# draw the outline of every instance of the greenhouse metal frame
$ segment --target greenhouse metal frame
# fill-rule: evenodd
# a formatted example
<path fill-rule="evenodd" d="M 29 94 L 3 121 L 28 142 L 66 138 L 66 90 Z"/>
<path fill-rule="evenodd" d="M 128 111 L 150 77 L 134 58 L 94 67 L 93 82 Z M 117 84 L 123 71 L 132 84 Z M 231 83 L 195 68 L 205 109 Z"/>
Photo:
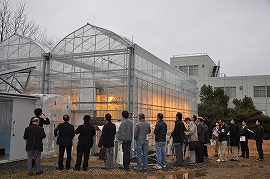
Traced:
<path fill-rule="evenodd" d="M 181 112 L 184 117 L 189 117 L 194 114 L 197 114 L 196 91 L 197 82 L 183 73 L 163 61 L 139 46 L 128 39 L 106 29 L 89 24 L 87 24 L 66 36 L 54 47 L 39 43 L 27 38 L 15 34 L 4 41 L 0 43 L 0 65 L 1 69 L 0 88 L 1 92 L 32 94 L 56 94 L 64 96 L 72 101 L 71 118 L 76 119 L 82 119 L 83 115 L 88 114 L 94 117 L 103 117 L 106 113 L 110 113 L 114 120 L 121 120 L 121 111 L 126 110 L 132 113 L 136 122 L 139 113 L 143 112 L 149 122 L 154 123 L 156 120 L 157 113 L 163 113 L 165 120 L 175 120 L 175 116 L 177 112 Z M 23 73 L 17 73 L 11 71 L 15 69 L 23 70 L 30 68 L 30 70 Z M 75 120 L 74 125 L 81 124 L 81 120 Z M 173 126 L 173 121 L 169 125 L 170 130 Z M 12 75 L 5 74 L 8 70 Z M 53 115 L 51 120 L 55 120 Z"/>

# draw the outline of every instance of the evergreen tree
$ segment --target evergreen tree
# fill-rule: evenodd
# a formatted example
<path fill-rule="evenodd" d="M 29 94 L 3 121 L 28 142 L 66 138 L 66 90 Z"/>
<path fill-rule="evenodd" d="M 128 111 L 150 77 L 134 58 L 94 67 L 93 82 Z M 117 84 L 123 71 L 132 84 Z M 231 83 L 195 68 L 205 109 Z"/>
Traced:
<path fill-rule="evenodd" d="M 200 94 L 200 99 L 201 103 L 199 104 L 198 105 L 198 115 L 202 117 L 206 120 L 206 122 L 210 130 L 214 126 L 216 121 L 221 118 L 226 119 L 230 111 L 228 107 L 229 97 L 227 96 L 222 88 L 218 88 L 214 90 L 213 87 L 209 85 L 207 87 L 205 84 L 201 87 Z"/>
<path fill-rule="evenodd" d="M 242 100 L 240 99 L 235 99 L 234 98 L 233 103 L 235 106 L 236 107 L 232 108 L 229 116 L 232 118 L 238 119 L 240 121 L 244 120 L 247 121 L 249 128 L 255 130 L 256 126 L 255 122 L 259 119 L 262 119 L 262 121 L 264 129 L 264 139 L 270 139 L 270 117 L 263 114 L 262 111 L 256 109 L 252 100 L 251 97 L 249 97 L 245 96 Z"/>

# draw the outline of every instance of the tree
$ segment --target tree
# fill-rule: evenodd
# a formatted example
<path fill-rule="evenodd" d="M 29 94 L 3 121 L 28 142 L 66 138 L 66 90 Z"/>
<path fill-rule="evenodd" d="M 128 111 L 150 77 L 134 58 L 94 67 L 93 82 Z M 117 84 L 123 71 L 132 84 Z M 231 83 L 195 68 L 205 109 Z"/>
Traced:
<path fill-rule="evenodd" d="M 219 118 L 223 118 L 227 116 L 229 112 L 228 105 L 229 97 L 225 94 L 223 89 L 219 88 L 218 87 L 215 91 L 212 86 L 208 85 L 207 87 L 205 84 L 201 87 L 200 95 L 200 99 L 201 103 L 198 106 L 198 114 L 204 118 L 208 120 L 215 120 L 214 122 Z"/>
<path fill-rule="evenodd" d="M 212 129 L 215 124 L 216 121 L 221 118 L 226 119 L 230 111 L 228 107 L 229 98 L 225 93 L 223 89 L 219 88 L 218 88 L 214 90 L 212 86 L 208 85 L 207 87 L 205 84 L 201 87 L 200 94 L 200 99 L 201 103 L 199 104 L 198 105 L 198 115 L 206 119 L 206 123 L 209 127 L 209 129 Z"/>
<path fill-rule="evenodd" d="M 248 124 L 250 128 L 254 130 L 256 127 L 255 123 L 257 119 L 262 119 L 264 130 L 265 131 L 264 135 L 264 139 L 270 139 L 270 117 L 263 114 L 262 111 L 256 109 L 252 100 L 251 97 L 249 97 L 245 96 L 242 100 L 237 98 L 233 100 L 233 104 L 236 106 L 233 108 L 232 108 L 229 116 L 232 118 L 238 119 L 240 123 L 243 120 L 245 120 Z"/>
<path fill-rule="evenodd" d="M 26 3 L 21 3 L 17 6 L 15 7 L 11 4 L 9 0 L 0 0 L 0 41 L 2 41 L 14 34 L 18 34 L 36 41 L 43 43 L 47 43 L 51 45 L 55 43 L 52 37 L 49 38 L 46 34 L 46 30 L 42 31 L 39 25 L 33 20 L 28 21 L 28 17 L 25 11 L 26 7 Z"/>

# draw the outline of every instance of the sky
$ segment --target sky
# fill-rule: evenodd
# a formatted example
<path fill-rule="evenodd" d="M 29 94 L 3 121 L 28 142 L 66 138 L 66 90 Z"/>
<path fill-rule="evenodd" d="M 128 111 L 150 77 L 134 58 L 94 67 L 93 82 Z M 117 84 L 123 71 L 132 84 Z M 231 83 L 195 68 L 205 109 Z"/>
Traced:
<path fill-rule="evenodd" d="M 167 63 L 170 63 L 170 59 L 173 55 L 194 54 L 206 53 L 215 62 L 220 62 L 221 72 L 229 76 L 270 75 L 270 0 L 135 0 L 131 1 L 127 0 L 35 0 L 11 0 L 11 3 L 15 5 L 21 2 L 26 2 L 26 11 L 28 18 L 33 20 L 46 30 L 48 36 L 61 39 L 88 23 L 100 27 L 107 29 L 130 39 L 135 43 Z"/>

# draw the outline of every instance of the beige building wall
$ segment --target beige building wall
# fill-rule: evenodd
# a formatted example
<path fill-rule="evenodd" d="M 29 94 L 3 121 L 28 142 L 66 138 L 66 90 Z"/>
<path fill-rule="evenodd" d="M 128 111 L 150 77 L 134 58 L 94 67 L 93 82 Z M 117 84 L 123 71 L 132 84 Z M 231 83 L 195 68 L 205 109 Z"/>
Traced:
<path fill-rule="evenodd" d="M 206 54 L 194 54 L 192 55 L 174 56 L 170 58 L 170 65 L 178 69 L 184 66 L 188 66 L 188 67 L 196 65 L 198 66 L 198 75 L 192 76 L 187 74 L 197 81 L 198 98 L 198 104 L 200 101 L 199 97 L 200 89 L 203 84 L 213 86 L 214 88 L 218 87 L 222 87 L 228 90 L 224 92 L 229 96 L 230 96 L 229 107 L 234 107 L 232 100 L 235 98 L 242 99 L 246 96 L 251 97 L 257 109 L 263 111 L 266 115 L 270 116 L 270 75 L 241 76 L 227 76 L 224 74 L 220 73 L 220 70 L 217 71 L 217 76 L 213 76 L 213 70 L 215 67 L 219 70 L 219 62 L 215 62 Z M 257 86 L 265 87 L 265 97 L 256 97 L 254 94 L 254 87 L 259 87 Z M 269 89 L 268 96 L 267 98 L 267 85 Z M 228 91 L 229 88 L 232 91 Z"/>

